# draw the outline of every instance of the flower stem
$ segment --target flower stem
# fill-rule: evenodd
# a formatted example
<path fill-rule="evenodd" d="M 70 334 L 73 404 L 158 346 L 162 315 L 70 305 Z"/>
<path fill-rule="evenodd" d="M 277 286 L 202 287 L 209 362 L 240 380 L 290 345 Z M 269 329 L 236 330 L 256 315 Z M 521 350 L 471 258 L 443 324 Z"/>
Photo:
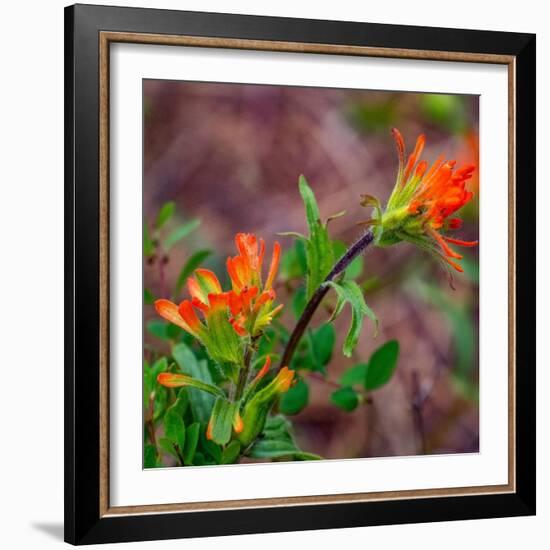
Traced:
<path fill-rule="evenodd" d="M 306 305 L 289 339 L 280 362 L 279 367 L 288 366 L 299 342 L 303 335 L 314 313 L 329 290 L 330 286 L 325 284 L 333 280 L 344 271 L 355 258 L 364 252 L 374 239 L 373 230 L 368 230 L 353 244 L 350 247 L 336 263 L 323 282 L 314 293 Z"/>
<path fill-rule="evenodd" d="M 245 387 L 247 381 L 248 381 L 251 364 L 251 360 L 254 352 L 256 351 L 255 346 L 258 336 L 254 336 L 251 340 L 250 344 L 247 346 L 244 357 L 243 362 L 243 366 L 239 372 L 239 375 L 235 395 L 235 400 L 238 401 L 242 397 Z"/>

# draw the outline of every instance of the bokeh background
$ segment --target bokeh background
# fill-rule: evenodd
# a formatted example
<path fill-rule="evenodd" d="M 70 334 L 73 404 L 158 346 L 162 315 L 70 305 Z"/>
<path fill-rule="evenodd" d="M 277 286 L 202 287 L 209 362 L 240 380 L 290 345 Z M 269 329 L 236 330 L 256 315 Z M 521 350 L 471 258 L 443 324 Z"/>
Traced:
<path fill-rule="evenodd" d="M 234 252 L 233 236 L 238 232 L 252 232 L 266 239 L 268 254 L 275 239 L 286 249 L 293 246 L 292 238 L 277 236 L 278 232 L 305 232 L 305 216 L 297 185 L 299 175 L 304 173 L 315 193 L 324 218 L 346 209 L 346 216 L 330 221 L 330 236 L 350 244 L 361 230 L 356 224 L 371 214 L 359 205 L 359 194 L 368 193 L 386 202 L 396 178 L 397 158 L 390 130 L 393 125 L 400 129 L 410 152 L 419 133 L 425 133 L 428 141 L 422 158 L 432 162 L 441 153 L 460 162 L 478 164 L 478 96 L 468 96 L 295 87 L 145 80 L 143 84 L 144 130 L 144 221 L 153 220 L 163 203 L 175 201 L 177 222 L 200 219 L 200 227 L 171 249 L 169 260 L 161 269 L 144 261 L 144 285 L 156 296 L 165 295 L 167 286 L 173 286 L 184 263 L 196 250 L 214 250 L 203 264 L 222 276 L 226 257 Z M 365 256 L 360 281 L 366 300 L 381 321 L 377 338 L 366 320 L 360 342 L 352 358 L 335 353 L 328 369 L 328 381 L 314 375 L 308 381 L 310 389 L 309 406 L 292 418 L 299 447 L 327 458 L 344 458 L 479 451 L 478 406 L 478 249 L 463 249 L 465 273 L 454 275 L 452 286 L 443 268 L 410 244 L 401 244 L 388 249 L 371 248 Z M 373 402 L 348 414 L 330 403 L 329 396 L 342 371 L 367 358 L 381 344 L 392 337 L 399 341 L 401 352 L 397 372 L 389 384 L 373 394 Z M 472 241 L 478 238 L 478 198 L 459 213 L 465 222 L 457 237 Z M 290 280 L 277 287 L 279 301 L 287 304 L 280 321 L 291 329 L 294 321 L 289 301 L 297 283 Z M 346 311 L 336 322 L 339 351 L 350 319 Z M 475 174 L 469 185 L 478 197 L 479 182 Z M 144 306 L 145 321 L 155 316 L 152 306 Z M 146 336 L 146 346 L 159 346 L 153 335 Z M 327 317 L 322 310 L 314 320 L 314 326 Z M 185 289 L 175 299 L 185 297 Z"/>

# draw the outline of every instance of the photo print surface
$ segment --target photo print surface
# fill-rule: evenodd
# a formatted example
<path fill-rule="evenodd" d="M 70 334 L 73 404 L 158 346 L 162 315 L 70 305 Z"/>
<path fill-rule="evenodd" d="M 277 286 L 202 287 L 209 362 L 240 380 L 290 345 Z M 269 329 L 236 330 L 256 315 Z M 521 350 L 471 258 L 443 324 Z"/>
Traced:
<path fill-rule="evenodd" d="M 264 85 L 143 80 L 143 329 L 143 466 L 151 468 L 468 453 L 479 452 L 478 280 L 479 198 L 478 96 Z"/>

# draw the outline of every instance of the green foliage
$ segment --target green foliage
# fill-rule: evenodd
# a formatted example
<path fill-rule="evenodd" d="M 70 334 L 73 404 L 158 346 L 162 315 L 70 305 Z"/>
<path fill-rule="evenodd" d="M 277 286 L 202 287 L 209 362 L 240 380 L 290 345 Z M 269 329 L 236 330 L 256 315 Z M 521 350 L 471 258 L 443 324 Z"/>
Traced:
<path fill-rule="evenodd" d="M 151 406 L 152 403 L 152 420 L 154 421 L 162 417 L 165 411 L 168 397 L 168 391 L 157 383 L 157 375 L 168 370 L 168 362 L 166 357 L 160 357 L 151 367 L 146 360 L 143 366 L 143 392 L 144 408 L 147 417 L 150 416 Z"/>
<path fill-rule="evenodd" d="M 236 462 L 240 456 L 241 448 L 240 444 L 237 440 L 233 440 L 227 445 L 223 451 L 222 455 L 221 464 L 232 464 Z"/>
<path fill-rule="evenodd" d="M 197 250 L 187 261 L 182 268 L 178 277 L 176 284 L 176 292 L 180 292 L 187 279 L 193 272 L 196 269 L 200 266 L 207 257 L 211 255 L 211 250 Z"/>
<path fill-rule="evenodd" d="M 316 367 L 314 370 L 322 370 L 331 360 L 336 339 L 336 331 L 332 323 L 326 323 L 316 329 L 308 331 L 311 345 L 311 354 L 314 360 Z"/>
<path fill-rule="evenodd" d="M 177 450 L 174 444 L 170 439 L 166 438 L 161 438 L 157 441 L 160 448 L 165 454 L 173 457 L 179 463 L 181 463 L 181 460 Z"/>
<path fill-rule="evenodd" d="M 167 331 L 168 325 L 164 320 L 156 319 L 151 319 L 147 322 L 146 327 L 148 332 L 154 336 L 160 339 L 164 340 L 168 340 L 169 338 Z"/>
<path fill-rule="evenodd" d="M 314 372 L 326 373 L 326 368 L 332 357 L 336 337 L 335 330 L 332 324 L 327 323 L 316 329 L 308 329 L 304 337 L 299 344 L 295 354 L 291 362 L 291 367 L 298 370 L 302 369 Z"/>
<path fill-rule="evenodd" d="M 374 101 L 353 103 L 349 108 L 347 115 L 350 121 L 357 129 L 370 134 L 373 132 L 387 132 L 388 128 L 394 125 L 397 117 L 396 106 L 396 102 L 389 100 L 384 100 L 380 101 Z"/>
<path fill-rule="evenodd" d="M 350 386 L 359 385 L 369 391 L 377 389 L 388 383 L 391 379 L 395 371 L 399 354 L 399 343 L 395 340 L 391 340 L 386 342 L 374 351 L 367 363 L 360 363 L 353 366 L 346 371 L 340 378 L 340 383 L 344 386 Z"/>
<path fill-rule="evenodd" d="M 359 401 L 359 397 L 352 387 L 343 387 L 332 392 L 330 399 L 333 404 L 346 411 L 350 412 L 357 408 Z"/>
<path fill-rule="evenodd" d="M 179 415 L 183 417 L 187 410 L 189 406 L 189 398 L 186 389 L 182 388 L 178 392 L 176 400 L 173 403 L 168 410 L 173 410 Z"/>
<path fill-rule="evenodd" d="M 352 318 L 349 330 L 346 336 L 343 348 L 343 352 L 345 356 L 350 357 L 358 342 L 362 326 L 364 316 L 367 316 L 374 323 L 376 332 L 378 325 L 378 319 L 372 310 L 366 303 L 360 288 L 354 281 L 349 281 L 345 280 L 340 282 L 327 282 L 337 293 L 338 297 L 338 301 L 333 315 L 333 319 L 337 317 L 341 312 L 346 302 L 350 305 L 352 313 Z"/>
<path fill-rule="evenodd" d="M 153 304 L 155 299 L 152 293 L 149 289 L 145 288 L 144 289 L 144 304 L 149 305 Z"/>
<path fill-rule="evenodd" d="M 426 117 L 446 131 L 459 132 L 466 130 L 467 119 L 465 111 L 465 103 L 463 98 L 458 95 L 440 94 L 422 94 L 421 99 L 421 108 Z"/>
<path fill-rule="evenodd" d="M 281 415 L 268 417 L 263 431 L 261 435 L 256 441 L 248 453 L 252 458 L 261 458 L 280 459 L 284 458 L 296 460 L 316 460 L 322 458 L 317 455 L 301 451 L 296 445 L 290 431 L 290 423 Z"/>
<path fill-rule="evenodd" d="M 294 243 L 294 246 L 283 251 L 281 258 L 279 273 L 279 280 L 288 281 L 293 279 L 297 279 L 305 276 L 307 271 L 307 266 L 304 243 L 301 239 L 297 239 Z"/>
<path fill-rule="evenodd" d="M 204 464 L 220 464 L 222 459 L 222 447 L 214 442 L 206 438 L 204 430 L 201 431 L 199 438 L 199 443 L 201 450 L 200 456 L 204 456 Z M 197 452 L 195 455 L 195 463 L 199 464 L 197 463 L 198 459 L 196 456 L 200 454 Z"/>
<path fill-rule="evenodd" d="M 194 423 L 187 427 L 186 430 L 183 452 L 184 464 L 189 465 L 193 464 L 194 459 L 198 443 L 200 431 L 200 425 L 198 422 L 194 422 Z"/>
<path fill-rule="evenodd" d="M 198 228 L 200 224 L 200 220 L 195 219 L 187 222 L 181 225 L 172 231 L 166 238 L 163 242 L 163 247 L 167 252 L 172 246 Z"/>
<path fill-rule="evenodd" d="M 154 468 L 158 466 L 158 457 L 157 450 L 155 446 L 151 444 L 146 444 L 144 447 L 144 455 L 143 468 Z"/>
<path fill-rule="evenodd" d="M 211 436 L 211 440 L 220 445 L 224 445 L 228 443 L 231 437 L 232 427 L 233 420 L 239 404 L 228 400 L 222 397 L 218 397 L 215 402 L 211 415 L 209 427 Z"/>
<path fill-rule="evenodd" d="M 300 379 L 287 392 L 282 395 L 280 402 L 280 410 L 283 414 L 292 415 L 298 414 L 307 405 L 309 398 L 309 388 L 304 380 Z"/>
<path fill-rule="evenodd" d="M 165 203 L 159 210 L 155 224 L 155 227 L 158 229 L 162 228 L 172 217 L 175 211 L 176 206 L 175 202 L 171 201 Z"/>
<path fill-rule="evenodd" d="M 183 343 L 176 344 L 172 351 L 173 358 L 183 373 L 188 375 L 195 379 L 210 385 L 214 384 L 206 361 L 202 360 L 198 361 L 189 347 Z M 208 393 L 194 388 L 185 388 L 188 394 L 190 404 L 195 420 L 203 424 L 208 422 L 214 403 L 214 397 Z"/>
<path fill-rule="evenodd" d="M 182 417 L 176 409 L 170 408 L 166 413 L 163 420 L 164 424 L 165 436 L 172 444 L 176 448 L 181 452 L 184 448 L 185 438 L 185 426 Z"/>
<path fill-rule="evenodd" d="M 307 266 L 306 289 L 306 296 L 308 300 L 322 283 L 330 271 L 334 263 L 333 247 L 329 237 L 326 224 L 322 223 L 317 203 L 313 192 L 309 186 L 304 176 L 300 176 L 299 183 L 299 189 L 305 206 L 307 223 L 309 230 L 309 237 L 304 239 L 306 254 Z"/>
<path fill-rule="evenodd" d="M 365 381 L 368 367 L 368 363 L 360 363 L 351 367 L 344 372 L 340 379 L 340 383 L 344 386 L 348 386 L 359 385 L 363 386 Z"/>
<path fill-rule="evenodd" d="M 366 390 L 374 390 L 379 388 L 389 382 L 396 368 L 399 354 L 399 343 L 395 340 L 390 340 L 378 348 L 371 356 L 369 360 L 364 385 Z"/>
<path fill-rule="evenodd" d="M 292 310 L 297 320 L 301 316 L 305 308 L 307 302 L 306 297 L 306 291 L 303 286 L 299 286 L 294 292 L 292 299 Z"/>

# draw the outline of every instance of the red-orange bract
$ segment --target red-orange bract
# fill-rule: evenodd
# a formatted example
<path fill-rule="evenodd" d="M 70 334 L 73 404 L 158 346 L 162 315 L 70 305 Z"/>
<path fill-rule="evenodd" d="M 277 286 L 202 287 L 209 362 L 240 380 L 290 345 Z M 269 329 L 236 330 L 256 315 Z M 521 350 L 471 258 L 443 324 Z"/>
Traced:
<path fill-rule="evenodd" d="M 255 337 L 269 324 L 282 305 L 272 308 L 276 295 L 272 287 L 278 267 L 280 256 L 280 244 L 275 242 L 271 261 L 266 280 L 263 282 L 262 271 L 265 243 L 252 234 L 238 233 L 235 238 L 238 255 L 227 259 L 227 268 L 232 284 L 232 289 L 224 292 L 218 279 L 214 273 L 206 269 L 197 269 L 187 281 L 187 286 L 191 299 L 185 299 L 178 306 L 167 299 L 160 299 L 155 302 L 156 309 L 160 316 L 182 328 L 203 342 L 216 327 L 215 323 L 229 322 L 239 337 Z M 197 316 L 197 310 L 203 314 L 204 322 Z"/>
<path fill-rule="evenodd" d="M 473 193 L 465 186 L 475 170 L 475 165 L 466 165 L 456 169 L 456 161 L 446 160 L 441 155 L 430 168 L 426 161 L 420 159 L 425 143 L 425 135 L 420 135 L 417 139 L 415 148 L 406 161 L 404 140 L 399 130 L 393 128 L 392 133 L 397 147 L 399 163 L 397 179 L 384 213 L 378 212 L 378 219 L 373 220 L 379 244 L 388 245 L 404 240 L 414 243 L 434 254 L 458 271 L 464 271 L 456 261 L 464 257 L 451 248 L 449 244 L 469 247 L 477 245 L 477 241 L 466 241 L 448 236 L 441 232 L 459 229 L 462 225 L 462 220 L 452 216 L 472 199 Z M 363 203 L 373 207 L 372 197 Z"/>

